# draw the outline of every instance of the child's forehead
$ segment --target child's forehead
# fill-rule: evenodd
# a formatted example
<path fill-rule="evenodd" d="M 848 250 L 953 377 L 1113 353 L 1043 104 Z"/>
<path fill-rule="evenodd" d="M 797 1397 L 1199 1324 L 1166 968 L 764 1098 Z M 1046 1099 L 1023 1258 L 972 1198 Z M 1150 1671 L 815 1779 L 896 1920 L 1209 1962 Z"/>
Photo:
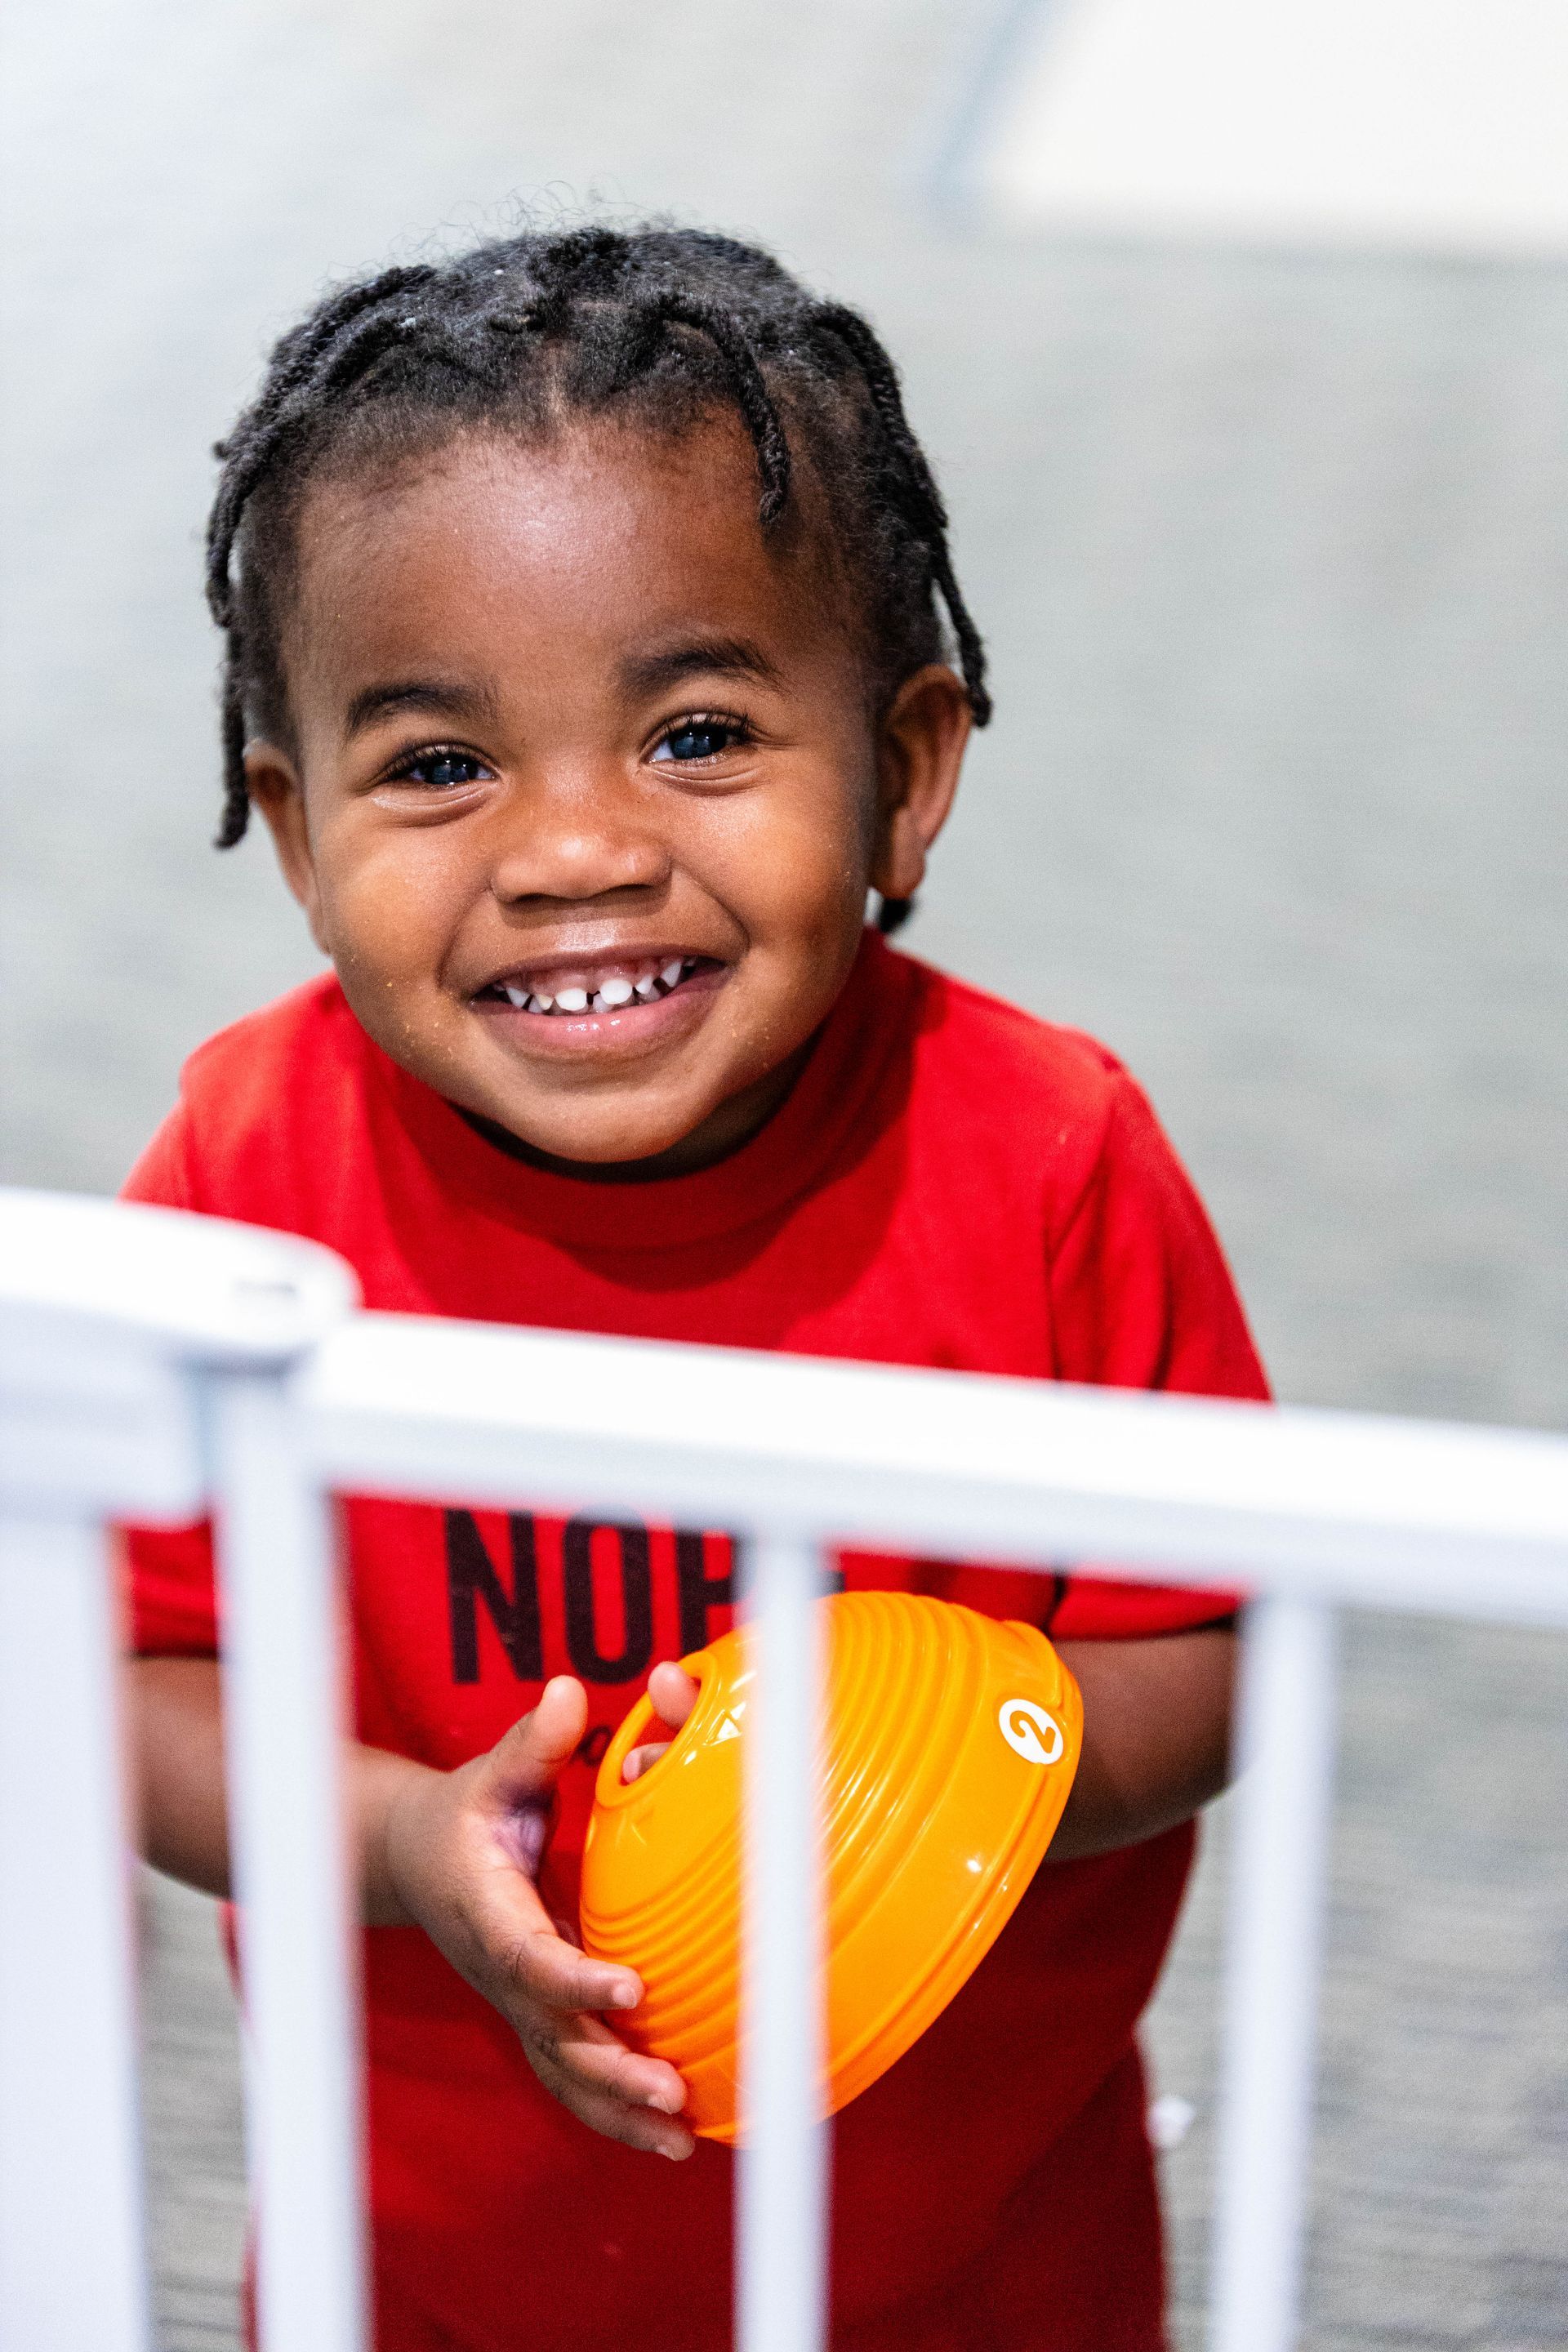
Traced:
<path fill-rule="evenodd" d="M 764 531 L 759 521 L 755 465 L 749 443 L 734 420 L 721 414 L 678 435 L 631 428 L 614 420 L 566 425 L 548 436 L 469 429 L 389 459 L 367 474 L 331 472 L 305 497 L 298 524 L 298 593 L 323 590 L 333 598 L 369 567 L 395 573 L 461 557 L 468 565 L 505 576 L 529 565 L 581 572 L 599 559 L 650 560 L 666 569 L 721 566 L 738 574 L 737 584 L 784 582 L 812 551 L 816 532 L 786 526 Z"/>
<path fill-rule="evenodd" d="M 755 460 L 742 427 L 722 414 L 676 436 L 594 421 L 549 436 L 467 433 L 365 476 L 327 477 L 306 499 L 300 514 L 291 672 L 337 698 L 358 691 L 357 672 L 426 655 L 492 665 L 548 654 L 619 656 L 691 632 L 746 642 L 777 672 L 815 667 L 826 650 L 843 656 L 845 634 L 809 503 L 765 532 L 759 521 Z"/>

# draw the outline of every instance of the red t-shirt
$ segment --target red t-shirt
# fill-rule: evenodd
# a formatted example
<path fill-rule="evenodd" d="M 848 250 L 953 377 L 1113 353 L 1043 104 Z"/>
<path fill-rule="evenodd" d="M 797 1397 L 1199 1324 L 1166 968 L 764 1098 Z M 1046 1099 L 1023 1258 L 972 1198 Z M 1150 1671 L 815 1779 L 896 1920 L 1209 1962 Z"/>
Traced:
<path fill-rule="evenodd" d="M 329 976 L 220 1034 L 187 1064 L 179 1104 L 129 1180 L 127 1194 L 311 1236 L 353 1265 L 369 1307 L 975 1371 L 1258 1398 L 1265 1385 L 1228 1274 L 1205 1215 L 1142 1095 L 1109 1053 L 928 970 L 871 935 L 791 1097 L 758 1136 L 718 1167 L 647 1185 L 602 1184 L 542 1172 L 501 1150 L 368 1040 Z M 837 2120 L 834 2156 L 835 2347 L 940 2352 L 983 2344 L 1061 2352 L 1149 2352 L 1162 2343 L 1158 2219 L 1132 2033 L 1166 1949 L 1192 1855 L 1190 1827 L 1112 1855 L 1044 1869 L 989 1958 L 924 2038 Z M 731 2158 L 707 2142 L 686 2165 L 660 2164 L 592 2135 L 540 2089 L 511 2032 L 416 1930 L 368 1929 L 363 1950 L 379 2352 L 715 2352 L 731 2342 Z M 546 1899 L 570 1906 L 596 1759 L 655 1662 L 699 1645 L 730 1622 L 730 1547 L 723 1534 L 351 1498 L 344 1506 L 360 1737 L 444 1768 L 489 1748 L 560 1670 L 585 1680 L 592 1727 L 563 1780 Z M 1214 1620 L 1227 1599 L 1079 1577 L 1064 1562 L 1027 1574 L 842 1554 L 848 1583 L 929 1591 L 1076 1639 L 1144 1635 Z M 209 1544 L 204 1529 L 130 1538 L 135 1643 L 142 1653 L 212 1653 L 217 1641 Z"/>

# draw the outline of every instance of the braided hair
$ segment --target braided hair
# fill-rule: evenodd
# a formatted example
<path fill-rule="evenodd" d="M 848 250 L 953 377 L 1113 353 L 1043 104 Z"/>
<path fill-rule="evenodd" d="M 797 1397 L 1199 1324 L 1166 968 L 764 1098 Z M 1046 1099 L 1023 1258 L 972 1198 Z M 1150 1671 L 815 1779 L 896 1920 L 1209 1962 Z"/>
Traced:
<path fill-rule="evenodd" d="M 226 640 L 221 698 L 225 800 L 216 845 L 227 848 L 244 836 L 250 814 L 243 752 L 251 731 L 292 743 L 281 646 L 303 494 L 318 479 L 384 467 L 465 430 L 509 428 L 546 437 L 570 417 L 619 411 L 658 431 L 680 434 L 723 406 L 738 412 L 756 456 L 759 524 L 766 531 L 786 510 L 800 457 L 816 472 L 837 562 L 850 583 L 875 694 L 883 706 L 904 677 L 945 651 L 941 599 L 976 725 L 990 719 L 984 650 L 952 571 L 944 505 L 903 406 L 897 370 L 867 320 L 845 305 L 818 301 L 763 249 L 717 234 L 658 226 L 532 231 L 483 242 L 450 261 L 395 268 L 331 294 L 276 345 L 260 393 L 216 450 L 223 467 L 206 535 L 206 597 Z M 884 900 L 880 920 L 890 929 L 908 914 L 908 902 Z"/>

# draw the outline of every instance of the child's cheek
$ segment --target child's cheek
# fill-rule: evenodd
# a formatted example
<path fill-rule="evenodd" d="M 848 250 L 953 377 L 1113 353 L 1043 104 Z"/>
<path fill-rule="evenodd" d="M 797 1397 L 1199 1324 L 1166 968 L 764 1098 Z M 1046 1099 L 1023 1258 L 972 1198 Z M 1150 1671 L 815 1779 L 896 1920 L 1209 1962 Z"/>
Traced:
<path fill-rule="evenodd" d="M 816 945 L 847 929 L 858 938 L 870 859 L 871 828 L 867 816 L 872 789 L 827 762 L 798 779 L 794 792 L 753 803 L 729 845 L 735 898 L 750 902 L 749 929 L 805 947 Z"/>
<path fill-rule="evenodd" d="M 366 979 L 398 986 L 437 985 L 450 949 L 457 916 L 452 879 L 438 858 L 412 859 L 389 845 L 374 844 L 342 859 L 322 898 L 331 953 L 342 974 L 351 967 Z"/>

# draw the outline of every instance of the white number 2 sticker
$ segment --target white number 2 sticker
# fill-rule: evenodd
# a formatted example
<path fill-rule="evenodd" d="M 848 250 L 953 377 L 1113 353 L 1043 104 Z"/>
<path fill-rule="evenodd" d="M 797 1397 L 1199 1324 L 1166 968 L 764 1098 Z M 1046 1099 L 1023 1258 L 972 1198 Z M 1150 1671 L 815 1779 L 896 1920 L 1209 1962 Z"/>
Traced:
<path fill-rule="evenodd" d="M 1066 1744 L 1061 1727 L 1048 1712 L 1031 1701 L 1020 1698 L 1004 1702 L 998 1717 L 999 1727 L 1007 1744 L 1026 1760 L 1042 1766 L 1050 1766 L 1060 1759 Z"/>

